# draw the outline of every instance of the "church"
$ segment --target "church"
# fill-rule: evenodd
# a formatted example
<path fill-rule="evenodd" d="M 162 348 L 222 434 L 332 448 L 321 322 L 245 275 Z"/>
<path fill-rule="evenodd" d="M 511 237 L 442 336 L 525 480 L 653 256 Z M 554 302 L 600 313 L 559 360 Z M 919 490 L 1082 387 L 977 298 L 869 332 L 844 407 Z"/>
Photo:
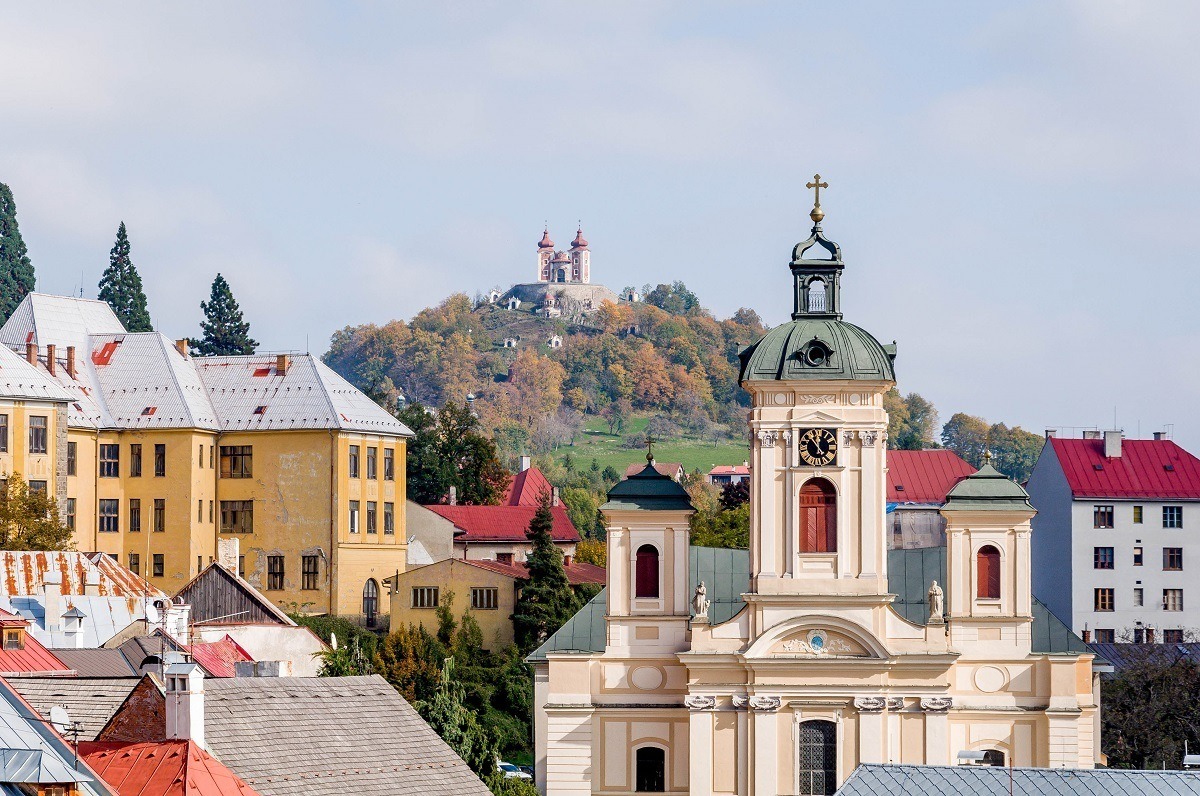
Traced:
<path fill-rule="evenodd" d="M 822 231 L 819 189 L 810 237 L 794 247 L 790 263 L 794 309 L 791 322 L 773 329 L 740 354 L 740 383 L 752 398 L 748 432 L 751 443 L 751 521 L 749 551 L 691 547 L 688 522 L 693 509 L 682 486 L 648 466 L 612 488 L 602 509 L 608 530 L 607 587 L 528 658 L 534 667 L 536 782 L 545 794 L 832 794 L 861 763 L 952 765 L 960 763 L 1091 769 L 1100 759 L 1098 665 L 1084 643 L 1031 595 L 1030 521 L 1035 513 L 1023 488 L 988 465 L 957 483 L 945 501 L 946 543 L 943 547 L 889 550 L 885 500 L 888 419 L 882 397 L 895 383 L 895 349 L 841 318 L 842 252 Z"/>
<path fill-rule="evenodd" d="M 546 317 L 576 318 L 598 310 L 605 301 L 618 302 L 623 299 L 606 286 L 591 282 L 591 250 L 580 226 L 568 250 L 557 249 L 547 227 L 537 245 L 535 279 L 531 282 L 515 284 L 504 294 L 494 291 L 489 298 L 489 302 L 511 310 L 529 310 Z"/>

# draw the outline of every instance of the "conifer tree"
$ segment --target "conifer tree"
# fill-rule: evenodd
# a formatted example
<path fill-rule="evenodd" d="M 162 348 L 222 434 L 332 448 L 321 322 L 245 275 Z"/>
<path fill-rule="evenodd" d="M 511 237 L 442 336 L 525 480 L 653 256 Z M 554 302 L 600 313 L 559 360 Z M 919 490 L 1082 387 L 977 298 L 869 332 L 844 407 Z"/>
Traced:
<path fill-rule="evenodd" d="M 570 585 L 565 572 L 562 553 L 552 538 L 553 518 L 547 495 L 531 520 L 526 536 L 534 545 L 527 559 L 528 577 L 523 581 L 512 619 L 516 642 L 523 654 L 531 651 L 562 626 L 580 607 L 577 597 Z"/>
<path fill-rule="evenodd" d="M 244 321 L 242 312 L 226 280 L 218 273 L 212 285 L 209 301 L 200 303 L 206 317 L 200 324 L 205 336 L 200 339 L 191 339 L 189 343 L 194 353 L 204 356 L 242 355 L 255 353 L 258 343 L 249 337 L 249 323 Z"/>
<path fill-rule="evenodd" d="M 11 190 L 6 184 L 0 183 L 0 322 L 6 321 L 24 297 L 35 289 L 36 283 L 35 273 L 18 227 L 15 204 Z"/>
<path fill-rule="evenodd" d="M 153 329 L 140 276 L 130 258 L 130 246 L 124 221 L 119 224 L 115 245 L 110 252 L 110 264 L 103 274 L 99 284 L 99 298 L 109 304 L 126 330 L 130 332 L 147 332 Z"/>

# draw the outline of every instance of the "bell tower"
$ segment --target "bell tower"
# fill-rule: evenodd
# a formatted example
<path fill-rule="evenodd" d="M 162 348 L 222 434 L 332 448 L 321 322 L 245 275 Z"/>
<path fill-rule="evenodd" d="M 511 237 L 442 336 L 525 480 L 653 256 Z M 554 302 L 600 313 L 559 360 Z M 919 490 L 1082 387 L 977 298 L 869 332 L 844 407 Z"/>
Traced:
<path fill-rule="evenodd" d="M 536 281 L 541 282 L 548 282 L 553 281 L 551 261 L 554 255 L 554 244 L 549 235 L 547 226 L 544 230 L 543 236 L 537 245 L 537 274 Z"/>

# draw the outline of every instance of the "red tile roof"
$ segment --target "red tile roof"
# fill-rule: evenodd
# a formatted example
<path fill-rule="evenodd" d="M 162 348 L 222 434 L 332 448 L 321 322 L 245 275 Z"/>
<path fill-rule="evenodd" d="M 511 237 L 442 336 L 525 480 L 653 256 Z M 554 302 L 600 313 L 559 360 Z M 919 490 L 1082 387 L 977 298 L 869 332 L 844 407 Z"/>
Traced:
<path fill-rule="evenodd" d="M 464 531 L 464 535 L 456 535 L 454 539 L 455 544 L 463 542 L 527 541 L 526 532 L 536 510 L 536 506 L 465 506 L 431 505 L 426 508 L 449 520 Z M 557 542 L 578 542 L 580 536 L 562 505 L 551 508 L 554 523 L 551 537 Z"/>
<path fill-rule="evenodd" d="M 750 471 L 749 467 L 745 465 L 737 465 L 733 466 L 723 465 L 713 466 L 709 473 L 710 476 L 717 475 L 749 475 Z"/>
<path fill-rule="evenodd" d="M 564 567 L 568 580 L 572 585 L 591 584 L 599 584 L 604 585 L 606 581 L 606 569 L 589 563 L 574 562 Z M 519 579 L 527 577 L 528 568 L 524 562 L 509 564 L 493 560 L 467 560 L 462 563 Z"/>
<path fill-rule="evenodd" d="M 948 491 L 962 478 L 972 474 L 977 470 L 953 452 L 948 450 L 888 450 L 887 455 L 887 483 L 886 500 L 893 503 L 944 504 Z"/>
<path fill-rule="evenodd" d="M 1105 458 L 1103 439 L 1075 439 L 1051 438 L 1050 442 L 1074 497 L 1101 498 L 1200 500 L 1200 460 L 1170 440 L 1123 440 L 1121 457 Z"/>
<path fill-rule="evenodd" d="M 530 506 L 535 507 L 541 504 L 544 498 L 552 495 L 552 486 L 538 468 L 530 467 L 516 475 L 506 492 L 502 500 L 502 505 L 515 506 Z"/>
<path fill-rule="evenodd" d="M 23 647 L 19 649 L 7 649 L 0 642 L 0 675 L 6 676 L 31 674 L 73 676 L 76 672 L 52 653 L 30 634 L 26 631 L 23 635 Z M 29 626 L 28 620 L 0 609 L 0 628 L 21 628 L 27 630 Z"/>
<path fill-rule="evenodd" d="M 254 660 L 250 654 L 244 649 L 227 633 L 224 638 L 217 641 L 193 643 L 188 648 L 195 662 L 200 665 L 211 677 L 227 678 L 236 676 L 235 663 Z"/>
<path fill-rule="evenodd" d="M 157 742 L 125 744 L 98 742 L 84 742 L 79 745 L 81 755 L 93 770 L 122 796 L 261 796 L 219 761 L 193 742 L 184 740 L 170 740 Z"/>

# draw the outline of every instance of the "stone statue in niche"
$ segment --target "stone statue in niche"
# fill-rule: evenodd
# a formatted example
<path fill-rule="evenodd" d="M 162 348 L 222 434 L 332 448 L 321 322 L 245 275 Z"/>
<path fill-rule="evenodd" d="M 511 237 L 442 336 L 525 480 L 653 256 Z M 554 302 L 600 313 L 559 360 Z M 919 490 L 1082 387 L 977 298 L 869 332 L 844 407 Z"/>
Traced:
<path fill-rule="evenodd" d="M 927 596 L 929 609 L 929 624 L 941 624 L 945 621 L 943 615 L 944 609 L 944 600 L 943 591 L 935 579 L 933 580 Z"/>
<path fill-rule="evenodd" d="M 693 599 L 692 604 L 695 619 L 700 620 L 707 620 L 710 602 L 707 596 L 706 584 L 702 580 L 696 589 Z"/>

